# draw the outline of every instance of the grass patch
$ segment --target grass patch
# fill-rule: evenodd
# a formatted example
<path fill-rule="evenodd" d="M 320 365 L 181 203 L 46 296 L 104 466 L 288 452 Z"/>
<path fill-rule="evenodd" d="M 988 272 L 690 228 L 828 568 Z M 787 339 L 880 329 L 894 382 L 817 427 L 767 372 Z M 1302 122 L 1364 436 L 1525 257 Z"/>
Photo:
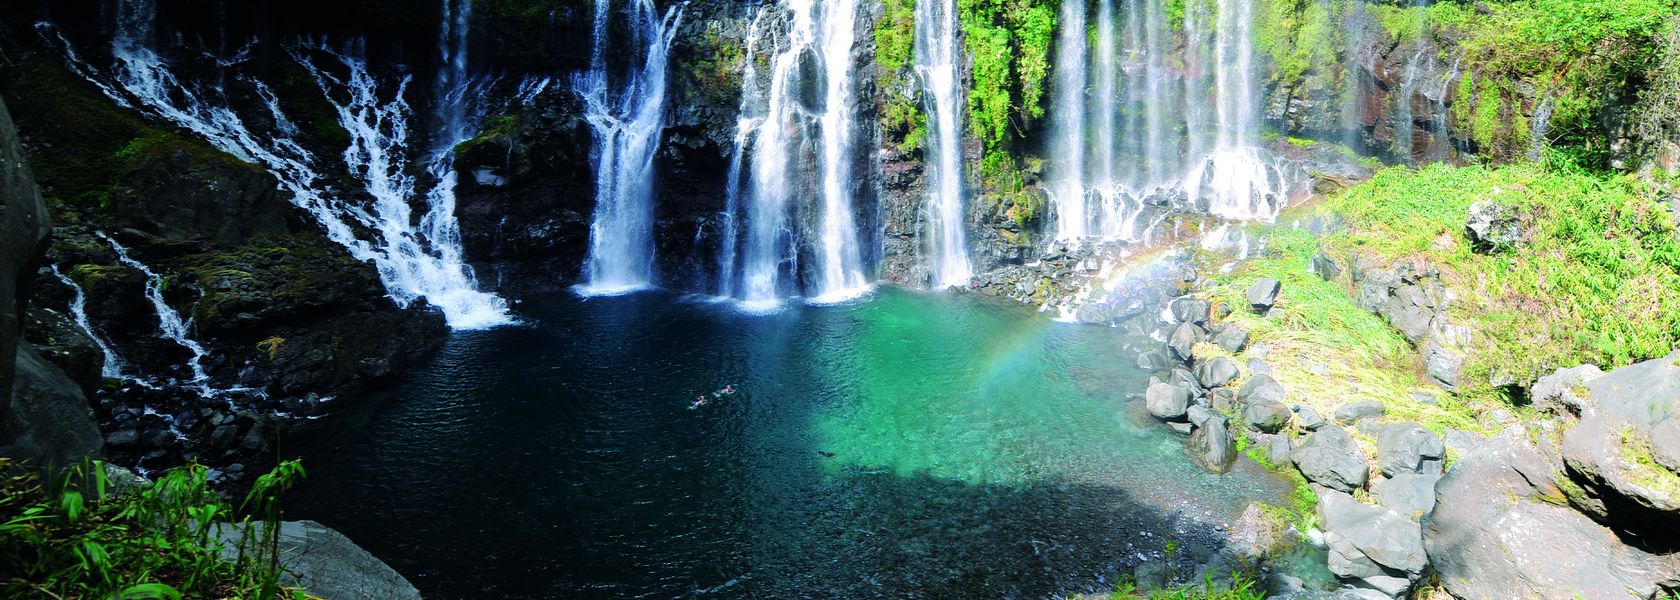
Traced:
<path fill-rule="evenodd" d="M 1616 450 L 1619 458 L 1629 472 L 1631 481 L 1636 485 L 1652 490 L 1673 498 L 1680 498 L 1680 477 L 1656 461 L 1646 437 L 1640 435 L 1630 427 L 1624 426 L 1619 433 L 1619 443 Z"/>
<path fill-rule="evenodd" d="M 1266 597 L 1265 591 L 1257 581 L 1241 574 L 1234 574 L 1229 582 L 1214 581 L 1211 577 L 1207 577 L 1199 584 L 1182 584 L 1158 590 L 1147 591 L 1138 589 L 1136 582 L 1128 578 L 1121 581 L 1109 598 L 1115 600 L 1260 600 Z"/>
<path fill-rule="evenodd" d="M 1246 307 L 1246 288 L 1259 278 L 1272 277 L 1283 283 L 1274 316 L 1265 317 L 1246 311 L 1235 312 L 1226 320 L 1248 329 L 1252 344 L 1238 358 L 1257 357 L 1256 345 L 1269 349 L 1263 359 L 1274 370 L 1273 376 L 1287 391 L 1286 403 L 1308 405 L 1327 418 L 1343 404 L 1366 400 L 1383 402 L 1389 418 L 1415 421 L 1438 433 L 1450 428 L 1481 432 L 1473 408 L 1449 397 L 1432 406 L 1415 400 L 1412 393 L 1431 389 L 1423 384 L 1417 360 L 1408 342 L 1382 319 L 1358 307 L 1349 291 L 1310 272 L 1310 259 L 1320 249 L 1317 237 L 1308 231 L 1281 227 L 1261 227 L 1255 232 L 1267 239 L 1265 252 L 1225 273 L 1212 274 L 1208 294 L 1211 300 Z"/>
<path fill-rule="evenodd" d="M 1680 241 L 1670 217 L 1660 204 L 1661 190 L 1627 176 L 1598 175 L 1564 165 L 1459 168 L 1437 165 L 1422 169 L 1396 168 L 1378 173 L 1374 179 L 1330 199 L 1325 208 L 1342 216 L 1349 230 L 1326 241 L 1338 255 L 1372 255 L 1385 260 L 1422 259 L 1440 269 L 1443 282 L 1459 295 L 1447 308 L 1452 321 L 1472 328 L 1474 342 L 1465 373 L 1470 395 L 1485 394 L 1490 373 L 1501 373 L 1520 381 L 1531 381 L 1553 369 L 1587 363 L 1611 368 L 1666 355 L 1680 344 Z M 1462 231 L 1470 203 L 1490 201 L 1515 207 L 1528 223 L 1525 247 L 1489 256 L 1473 253 Z"/>
<path fill-rule="evenodd" d="M 120 491 L 112 489 L 100 462 L 83 463 L 59 481 L 49 482 L 11 460 L 0 460 L 0 543 L 0 596 L 56 598 L 308 598 L 302 591 L 280 587 L 278 555 L 278 496 L 304 475 L 296 461 L 284 463 L 259 479 L 238 509 L 222 500 L 210 486 L 203 466 L 191 465 L 168 472 L 152 484 Z M 217 524 L 232 521 L 242 527 L 256 527 L 265 533 L 245 536 L 240 548 L 226 548 L 216 533 Z M 225 560 L 223 550 L 237 550 L 237 560 Z"/>

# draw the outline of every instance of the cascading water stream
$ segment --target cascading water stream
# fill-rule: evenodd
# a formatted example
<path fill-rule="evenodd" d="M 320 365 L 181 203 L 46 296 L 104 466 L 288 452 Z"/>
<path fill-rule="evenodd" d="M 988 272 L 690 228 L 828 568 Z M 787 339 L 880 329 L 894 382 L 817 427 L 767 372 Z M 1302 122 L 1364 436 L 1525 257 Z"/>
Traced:
<path fill-rule="evenodd" d="M 374 263 L 391 298 L 405 308 L 421 298 L 442 310 L 452 328 L 471 329 L 510 323 L 505 300 L 477 290 L 471 273 L 461 261 L 457 227 L 453 221 L 453 188 L 433 195 L 426 221 L 416 228 L 407 204 L 414 195 L 413 177 L 405 173 L 408 107 L 399 94 L 385 104 L 379 104 L 376 85 L 357 49 L 344 53 L 310 49 L 336 57 L 351 74 L 343 82 L 316 68 L 300 48 L 287 49 L 311 73 L 338 110 L 340 123 L 354 138 L 344 155 L 352 173 L 362 173 L 366 193 L 374 199 L 372 211 L 335 195 L 316 170 L 317 158 L 291 137 L 297 133 L 281 110 L 277 98 L 258 80 L 237 76 L 231 79 L 251 86 L 265 105 L 272 127 L 262 136 L 227 105 L 219 86 L 206 91 L 177 78 L 155 50 L 155 10 L 152 0 L 120 0 L 113 39 L 113 87 L 93 79 L 120 104 L 140 106 L 200 136 L 221 151 L 270 170 L 296 205 L 310 213 L 325 229 L 329 237 L 347 248 L 356 259 Z M 353 97 L 348 104 L 333 100 L 335 91 Z M 362 239 L 357 230 L 377 232 L 376 240 Z M 217 61 L 225 69 L 236 61 Z M 73 51 L 67 43 L 62 46 L 69 57 Z"/>
<path fill-rule="evenodd" d="M 584 274 L 585 282 L 577 289 L 588 296 L 620 294 L 650 287 L 653 279 L 653 159 L 662 138 L 665 107 L 667 55 L 681 20 L 684 4 L 674 5 L 661 16 L 652 0 L 635 0 L 629 8 L 631 24 L 628 45 L 645 54 L 644 63 L 626 75 L 622 91 L 610 92 L 607 59 L 611 13 L 609 0 L 595 0 L 591 69 L 576 80 L 576 87 L 585 104 L 585 117 L 591 128 L 595 144 L 591 154 L 595 170 L 596 204 Z"/>
<path fill-rule="evenodd" d="M 126 364 L 116 353 L 107 340 L 93 327 L 86 311 L 86 294 L 82 287 L 62 272 L 57 265 L 52 265 L 50 270 L 55 277 L 72 290 L 72 298 L 69 305 L 70 315 L 73 321 L 84 331 L 100 350 L 104 358 L 102 369 L 102 377 L 110 379 L 135 380 L 124 374 L 123 369 Z"/>
<path fill-rule="evenodd" d="M 150 302 L 159 321 L 160 333 L 172 342 L 190 351 L 192 355 L 187 364 L 192 377 L 188 384 L 208 396 L 218 396 L 224 391 L 211 388 L 208 382 L 210 377 L 201 363 L 208 352 L 202 345 L 190 337 L 190 326 L 177 311 L 168 305 L 162 295 L 163 279 L 145 265 L 129 255 L 126 248 L 101 232 L 96 234 L 110 245 L 121 263 L 139 271 L 146 277 L 145 295 Z"/>
<path fill-rule="evenodd" d="M 957 21 L 955 0 L 922 0 L 916 7 L 916 46 L 917 68 L 925 88 L 924 103 L 928 115 L 927 158 L 929 178 L 927 208 L 932 286 L 938 288 L 966 285 L 973 274 L 968 254 L 964 227 L 962 154 L 960 125 L 964 108 L 959 88 Z"/>
<path fill-rule="evenodd" d="M 1057 240 L 1075 243 L 1088 236 L 1087 205 L 1083 180 L 1085 176 L 1085 118 L 1086 56 L 1088 44 L 1085 31 L 1086 12 L 1083 1 L 1063 2 L 1059 20 L 1060 30 L 1057 42 L 1054 86 L 1056 97 L 1053 106 L 1053 156 L 1063 161 L 1056 173 L 1050 192 L 1054 203 Z"/>
<path fill-rule="evenodd" d="M 852 129 L 854 124 L 851 50 L 854 42 L 857 6 L 855 0 L 790 0 L 781 5 L 763 5 L 749 33 L 749 62 L 757 58 L 760 45 L 766 41 L 768 71 L 760 72 L 750 67 L 745 79 L 731 177 L 737 184 L 730 192 L 731 228 L 744 229 L 745 237 L 726 233 L 726 248 L 720 261 L 720 289 L 756 311 L 775 307 L 785 295 L 801 292 L 790 279 L 798 279 L 800 241 L 811 244 L 813 262 L 806 293 L 818 302 L 840 301 L 866 293 L 868 287 L 852 209 L 853 156 Z M 817 181 L 802 179 L 815 174 Z M 802 225 L 814 220 L 814 228 Z"/>

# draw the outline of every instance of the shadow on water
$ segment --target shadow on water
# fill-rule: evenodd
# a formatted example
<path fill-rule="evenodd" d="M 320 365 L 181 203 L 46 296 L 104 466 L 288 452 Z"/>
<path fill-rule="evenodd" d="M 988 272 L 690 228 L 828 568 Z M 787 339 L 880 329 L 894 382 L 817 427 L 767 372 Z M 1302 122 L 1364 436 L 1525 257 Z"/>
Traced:
<path fill-rule="evenodd" d="M 1247 468 L 1223 477 L 1203 473 L 1183 458 L 1180 439 L 1131 417 L 1144 377 L 1107 353 L 1123 342 L 1113 330 L 1055 325 L 1015 309 L 972 300 L 884 291 L 860 303 L 754 316 L 656 293 L 585 301 L 564 297 L 526 304 L 524 327 L 454 335 L 432 363 L 413 372 L 391 398 L 288 444 L 304 457 L 311 476 L 292 497 L 289 517 L 315 519 L 339 529 L 407 575 L 430 598 L 1040 597 L 1105 590 L 1145 556 L 1156 561 L 1170 539 L 1189 556 L 1212 549 L 1217 524 L 1230 522 L 1250 499 L 1276 500 L 1283 485 Z M 688 402 L 730 383 L 742 388 L 693 411 Z"/>

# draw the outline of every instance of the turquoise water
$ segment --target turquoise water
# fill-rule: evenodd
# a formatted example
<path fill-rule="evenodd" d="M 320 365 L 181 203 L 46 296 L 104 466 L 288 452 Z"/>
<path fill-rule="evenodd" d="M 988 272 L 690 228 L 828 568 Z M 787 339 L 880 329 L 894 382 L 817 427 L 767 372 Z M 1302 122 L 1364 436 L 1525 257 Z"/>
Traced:
<path fill-rule="evenodd" d="M 1179 436 L 1150 421 L 1132 397 L 1146 384 L 1117 330 L 1056 323 L 1016 306 L 983 299 L 882 290 L 848 305 L 796 306 L 772 315 L 744 315 L 730 306 L 657 293 L 585 300 L 561 296 L 524 304 L 522 327 L 454 335 L 437 358 L 410 375 L 392 397 L 325 433 L 294 441 L 311 474 L 293 500 L 291 517 L 317 519 L 342 530 L 408 575 L 424 592 L 444 598 L 547 597 L 1043 597 L 1075 591 L 1100 591 L 1171 540 L 1201 550 L 1252 500 L 1277 500 L 1285 486 L 1248 465 L 1218 477 L 1189 464 Z M 728 384 L 742 390 L 690 411 L 691 400 Z"/>

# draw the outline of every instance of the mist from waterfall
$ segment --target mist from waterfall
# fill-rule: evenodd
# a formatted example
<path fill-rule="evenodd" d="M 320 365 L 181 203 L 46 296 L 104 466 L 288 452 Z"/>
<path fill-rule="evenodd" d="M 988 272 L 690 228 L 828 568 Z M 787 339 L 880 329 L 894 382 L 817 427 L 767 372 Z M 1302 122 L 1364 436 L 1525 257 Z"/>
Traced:
<path fill-rule="evenodd" d="M 1052 165 L 1050 183 L 1058 241 L 1076 244 L 1086 240 L 1137 240 L 1147 235 L 1169 206 L 1180 206 L 1232 220 L 1270 220 L 1285 201 L 1283 174 L 1263 152 L 1259 141 L 1260 93 L 1253 38 L 1253 0 L 1191 0 L 1184 3 L 1182 27 L 1171 27 L 1167 0 L 1099 0 L 1093 14 L 1085 2 L 1066 2 L 1062 7 L 1055 71 L 1051 142 Z"/>
<path fill-rule="evenodd" d="M 858 7 L 855 0 L 789 0 L 780 4 L 761 6 L 748 35 L 748 68 L 744 78 L 735 154 L 732 160 L 728 223 L 734 232 L 725 234 L 725 245 L 719 263 L 720 292 L 754 309 L 773 308 L 786 296 L 803 294 L 818 302 L 840 301 L 861 295 L 869 289 L 852 206 L 855 188 L 853 127 L 857 118 L 852 108 L 855 92 L 852 57 Z M 800 269 L 800 247 L 808 247 L 814 264 Z M 767 71 L 749 64 L 766 54 Z"/>
<path fill-rule="evenodd" d="M 617 295 L 653 286 L 654 156 L 662 139 L 666 96 L 668 53 L 681 20 L 684 4 L 673 5 L 662 16 L 652 0 L 635 0 L 628 6 L 629 38 L 616 43 L 610 39 L 611 1 L 596 0 L 593 16 L 593 45 L 590 70 L 578 77 L 575 86 L 585 105 L 585 118 L 593 132 L 594 144 L 591 155 L 595 176 L 595 211 L 584 269 L 584 283 L 577 289 L 587 295 Z M 644 60 L 623 76 L 620 90 L 615 92 L 609 76 L 608 52 L 639 52 Z"/>
<path fill-rule="evenodd" d="M 323 45 L 298 44 L 285 48 L 315 79 L 353 141 L 343 154 L 348 171 L 361 177 L 364 193 L 373 200 L 369 206 L 333 190 L 317 167 L 324 163 L 295 139 L 299 132 L 281 110 L 278 99 L 262 81 L 233 71 L 245 54 L 216 62 L 223 71 L 215 85 L 201 86 L 179 79 L 155 50 L 155 7 L 152 0 L 120 0 L 112 45 L 114 64 L 108 86 L 94 69 L 77 69 L 120 104 L 142 108 L 201 137 L 221 151 L 271 171 L 295 204 L 313 216 L 332 240 L 346 247 L 355 258 L 374 264 L 389 295 L 401 307 L 423 299 L 442 311 L 452 329 L 477 329 L 511 322 L 505 300 L 477 290 L 472 274 L 461 259 L 458 227 L 455 223 L 452 178 L 448 187 L 429 192 L 428 211 L 416 225 L 409 202 L 418 195 L 408 159 L 410 108 L 402 97 L 410 78 L 404 76 L 389 99 L 380 99 L 379 84 L 369 71 L 358 43 L 336 52 Z M 465 53 L 464 25 L 471 6 L 464 0 L 453 10 L 446 1 L 446 29 L 454 28 L 460 35 L 440 35 L 440 47 L 447 56 Z M 262 103 L 266 113 L 249 122 L 231 108 L 224 91 L 229 83 L 247 86 Z M 311 55 L 331 56 L 348 75 L 342 78 L 314 65 Z M 74 50 L 60 38 L 63 50 L 74 66 Z M 42 36 L 52 29 L 43 23 Z"/>
<path fill-rule="evenodd" d="M 966 285 L 973 274 L 965 235 L 963 155 L 961 142 L 964 105 L 960 88 L 959 46 L 955 0 L 921 0 L 916 6 L 916 70 L 923 85 L 924 107 L 927 112 L 926 164 L 928 194 L 925 202 L 928 227 L 928 260 L 933 288 L 943 288 Z"/>

